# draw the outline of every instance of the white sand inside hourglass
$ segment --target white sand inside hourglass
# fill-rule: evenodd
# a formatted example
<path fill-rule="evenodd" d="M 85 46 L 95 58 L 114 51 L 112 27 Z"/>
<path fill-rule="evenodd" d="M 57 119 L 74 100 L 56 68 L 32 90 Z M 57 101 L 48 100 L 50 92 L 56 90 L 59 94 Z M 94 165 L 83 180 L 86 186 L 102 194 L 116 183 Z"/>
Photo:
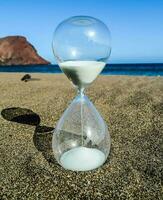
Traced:
<path fill-rule="evenodd" d="M 59 64 L 61 69 L 62 69 L 65 74 L 71 79 L 74 84 L 79 86 L 79 85 L 84 87 L 84 86 L 89 84 L 93 82 L 100 73 L 104 67 L 105 65 L 105 63 L 104 62 L 94 61 L 67 61 Z"/>
<path fill-rule="evenodd" d="M 101 151 L 97 149 L 93 148 L 81 147 L 76 147 L 64 153 L 63 154 L 60 159 L 61 165 L 66 169 L 72 170 L 75 171 L 86 171 L 98 168 L 99 167 L 105 162 L 105 154 Z"/>

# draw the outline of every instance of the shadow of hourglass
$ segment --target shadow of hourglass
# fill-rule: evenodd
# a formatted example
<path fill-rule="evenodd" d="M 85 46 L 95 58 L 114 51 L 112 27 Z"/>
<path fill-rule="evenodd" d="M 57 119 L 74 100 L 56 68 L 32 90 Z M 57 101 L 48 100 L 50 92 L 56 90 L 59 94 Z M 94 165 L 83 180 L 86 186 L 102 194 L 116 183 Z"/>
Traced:
<path fill-rule="evenodd" d="M 46 160 L 50 163 L 56 163 L 53 153 L 52 148 L 52 133 L 54 129 L 53 127 L 43 126 L 40 125 L 41 120 L 39 115 L 31 110 L 29 109 L 17 107 L 13 107 L 9 108 L 6 108 L 1 111 L 1 115 L 5 120 L 18 123 L 23 124 L 34 126 L 35 126 L 35 129 L 33 137 L 33 142 L 38 151 L 42 152 L 42 154 Z"/>

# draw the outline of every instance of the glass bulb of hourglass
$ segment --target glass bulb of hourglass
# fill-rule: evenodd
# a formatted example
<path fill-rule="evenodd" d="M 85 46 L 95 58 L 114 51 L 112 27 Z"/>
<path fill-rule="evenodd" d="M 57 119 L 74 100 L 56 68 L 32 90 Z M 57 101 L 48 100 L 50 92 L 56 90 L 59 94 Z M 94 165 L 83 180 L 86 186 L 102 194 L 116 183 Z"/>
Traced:
<path fill-rule="evenodd" d="M 58 122 L 53 135 L 53 140 L 52 144 L 54 155 L 60 165 L 67 169 L 77 171 L 85 171 L 94 169 L 102 165 L 106 160 L 110 150 L 110 137 L 107 126 L 95 107 L 90 101 L 87 96 L 84 95 L 84 89 L 92 83 L 103 69 L 110 54 L 111 50 L 109 30 L 103 22 L 94 18 L 85 16 L 79 16 L 70 18 L 62 22 L 57 28 L 54 34 L 53 43 L 53 52 L 60 67 L 76 88 L 77 88 L 78 94 L 63 114 Z"/>
<path fill-rule="evenodd" d="M 110 137 L 106 125 L 104 121 L 96 109 L 86 96 L 80 96 L 83 94 L 79 94 L 72 102 L 62 116 L 57 125 L 53 137 L 53 150 L 57 160 L 63 167 L 67 169 L 81 171 L 90 170 L 98 167 L 102 165 L 105 161 L 110 149 Z"/>

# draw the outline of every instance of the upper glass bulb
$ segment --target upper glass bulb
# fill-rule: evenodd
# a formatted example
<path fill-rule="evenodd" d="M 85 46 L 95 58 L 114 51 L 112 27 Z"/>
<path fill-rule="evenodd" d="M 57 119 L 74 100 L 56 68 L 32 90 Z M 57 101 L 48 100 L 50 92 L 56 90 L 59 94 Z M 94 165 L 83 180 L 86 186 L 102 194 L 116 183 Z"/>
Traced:
<path fill-rule="evenodd" d="M 80 89 L 84 88 L 95 80 L 98 75 L 104 67 L 110 55 L 111 51 L 111 43 L 110 32 L 106 25 L 101 21 L 92 17 L 86 16 L 75 16 L 68 19 L 59 24 L 54 34 L 53 41 L 53 51 L 56 59 L 59 65 L 62 70 L 73 83 L 76 86 Z"/>

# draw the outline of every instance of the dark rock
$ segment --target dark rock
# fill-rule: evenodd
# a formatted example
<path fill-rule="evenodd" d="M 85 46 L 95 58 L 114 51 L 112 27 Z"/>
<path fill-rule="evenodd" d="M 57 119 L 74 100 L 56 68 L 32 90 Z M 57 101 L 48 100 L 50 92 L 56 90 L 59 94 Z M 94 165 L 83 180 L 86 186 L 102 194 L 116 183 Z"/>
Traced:
<path fill-rule="evenodd" d="M 25 74 L 21 79 L 21 81 L 25 81 L 26 82 L 30 80 L 31 79 L 31 75 L 27 74 Z"/>
<path fill-rule="evenodd" d="M 9 37 L 0 38 L 0 65 L 27 65 L 46 64 L 50 64 L 50 62 L 46 61 L 46 60 L 39 56 L 36 50 L 33 45 L 30 44 L 25 37 L 21 36 L 7 36 Z"/>

